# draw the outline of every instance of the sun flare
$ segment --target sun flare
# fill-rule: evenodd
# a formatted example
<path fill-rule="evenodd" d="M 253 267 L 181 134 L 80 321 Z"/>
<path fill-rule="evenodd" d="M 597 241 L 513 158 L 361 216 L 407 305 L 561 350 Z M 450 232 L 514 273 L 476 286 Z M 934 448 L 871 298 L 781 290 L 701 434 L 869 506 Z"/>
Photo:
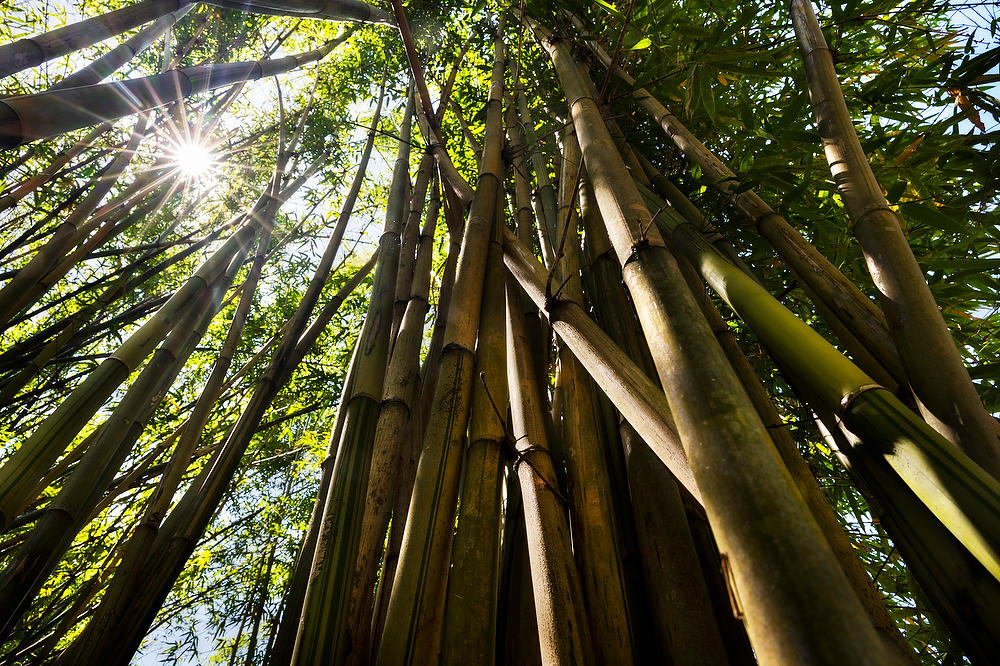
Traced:
<path fill-rule="evenodd" d="M 214 160 L 211 150 L 207 147 L 201 144 L 193 142 L 179 144 L 174 151 L 174 160 L 178 171 L 186 177 L 192 179 L 207 176 L 214 166 Z"/>

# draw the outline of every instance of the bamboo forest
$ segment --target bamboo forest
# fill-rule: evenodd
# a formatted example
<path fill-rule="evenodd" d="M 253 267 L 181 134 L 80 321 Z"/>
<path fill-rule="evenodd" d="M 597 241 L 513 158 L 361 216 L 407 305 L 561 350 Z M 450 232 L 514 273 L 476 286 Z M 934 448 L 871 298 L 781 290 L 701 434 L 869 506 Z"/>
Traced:
<path fill-rule="evenodd" d="M 1000 643 L 1000 4 L 954 0 L 181 0 L 0 0 L 0 666 L 210 665 L 837 665 L 997 664 Z"/>

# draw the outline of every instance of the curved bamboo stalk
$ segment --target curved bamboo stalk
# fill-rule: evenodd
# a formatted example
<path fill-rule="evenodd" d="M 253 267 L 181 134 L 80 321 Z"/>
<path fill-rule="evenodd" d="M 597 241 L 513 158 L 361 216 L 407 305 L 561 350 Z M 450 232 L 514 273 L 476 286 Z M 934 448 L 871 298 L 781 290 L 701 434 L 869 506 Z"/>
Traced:
<path fill-rule="evenodd" d="M 466 226 L 454 290 L 448 312 L 445 339 L 430 419 L 424 436 L 405 528 L 399 562 L 396 570 L 376 663 L 383 664 L 425 663 L 436 654 L 443 614 L 443 606 L 461 463 L 461 450 L 471 400 L 474 348 L 479 323 L 486 259 L 501 175 L 502 111 L 501 104 L 506 57 L 503 43 L 498 33 L 494 38 L 495 55 L 489 96 L 482 168 Z"/>
<path fill-rule="evenodd" d="M 0 78 L 4 77 L 97 43 L 178 9 L 189 0 L 144 0 L 135 4 L 48 32 L 0 46 Z"/>
<path fill-rule="evenodd" d="M 208 4 L 251 13 L 282 16 L 297 16 L 338 21 L 350 21 L 394 25 L 395 21 L 392 16 L 380 8 L 366 4 L 358 0 L 203 0 Z"/>
<path fill-rule="evenodd" d="M 842 198 L 888 319 L 890 330 L 925 419 L 939 432 L 958 446 L 984 469 L 996 477 L 1000 477 L 1000 447 L 995 422 L 985 409 L 901 228 L 898 216 L 889 206 L 858 139 L 837 76 L 832 57 L 809 0 L 790 0 L 793 23 L 801 48 L 811 100 L 833 179 Z"/>
<path fill-rule="evenodd" d="M 172 70 L 156 75 L 123 81 L 51 91 L 0 100 L 0 148 L 8 148 L 38 139 L 50 137 L 99 122 L 105 122 L 182 100 L 191 95 L 243 81 L 270 77 L 323 58 L 347 37 L 342 37 L 329 41 L 318 49 L 277 59 L 248 62 L 204 65 Z"/>
<path fill-rule="evenodd" d="M 582 76 L 566 45 L 532 22 L 562 82 L 600 210 L 635 304 L 684 447 L 705 500 L 705 507 L 721 550 L 731 569 L 734 586 L 743 608 L 754 647 L 761 661 L 827 663 L 892 658 L 880 645 L 878 636 L 788 476 L 758 416 L 719 347 L 662 240 L 609 135 L 597 104 L 593 84 Z M 760 531 L 762 515 L 784 526 L 780 534 Z M 830 621 L 848 629 L 845 634 L 828 632 Z"/>

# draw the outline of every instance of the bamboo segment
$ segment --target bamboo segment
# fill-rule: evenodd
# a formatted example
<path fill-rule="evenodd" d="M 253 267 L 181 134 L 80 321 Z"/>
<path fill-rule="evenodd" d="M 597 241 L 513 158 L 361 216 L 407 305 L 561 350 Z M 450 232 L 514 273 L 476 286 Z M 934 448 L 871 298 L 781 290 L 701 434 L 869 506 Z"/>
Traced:
<path fill-rule="evenodd" d="M 67 76 L 48 90 L 55 90 L 97 84 L 112 74 L 163 35 L 173 25 L 187 14 L 195 6 L 193 3 L 182 6 L 177 10 L 157 19 L 149 26 L 90 64 Z"/>
<path fill-rule="evenodd" d="M 277 59 L 248 62 L 204 65 L 172 70 L 160 74 L 124 81 L 50 91 L 0 100 L 0 149 L 9 148 L 38 139 L 46 138 L 100 122 L 105 122 L 182 100 L 191 95 L 242 81 L 264 78 L 288 71 L 323 58 L 347 37 L 342 37 L 327 42 L 319 49 Z"/>
<path fill-rule="evenodd" d="M 515 467 L 520 484 L 528 545 L 528 552 L 542 660 L 545 664 L 591 664 L 596 662 L 585 612 L 583 591 L 574 566 L 568 523 L 548 444 L 541 387 L 531 355 L 527 351 L 524 325 L 516 282 L 510 279 L 507 291 L 507 314 L 508 382 L 511 394 L 512 431 L 518 456 Z"/>
<path fill-rule="evenodd" d="M 292 656 L 292 664 L 342 663 L 352 644 L 347 629 L 352 575 L 357 561 L 364 505 L 380 403 L 385 378 L 400 250 L 400 239 L 409 185 L 409 143 L 413 101 L 408 101 L 401 125 L 399 145 L 386 212 L 385 227 L 380 243 L 380 263 L 376 273 L 369 307 L 353 358 L 349 384 L 344 388 L 350 397 L 341 403 L 343 425 L 340 433 L 334 433 L 340 438 L 327 495 L 310 578 L 303 605 L 302 617 Z"/>
<path fill-rule="evenodd" d="M 187 0 L 144 0 L 117 10 L 45 33 L 0 46 L 0 78 L 4 77 L 97 43 L 178 9 L 186 4 Z"/>
<path fill-rule="evenodd" d="M 889 206 L 859 141 L 842 93 L 830 51 L 808 0 L 791 0 L 791 13 L 803 56 L 811 101 L 831 171 L 883 304 L 893 337 L 924 416 L 939 433 L 956 444 L 993 477 L 1000 477 L 1000 445 L 993 420 L 985 410 L 903 232 L 896 214 Z"/>
<path fill-rule="evenodd" d="M 506 57 L 503 43 L 498 35 L 494 38 L 495 56 L 489 96 L 482 168 L 469 214 L 444 336 L 445 342 L 440 361 L 440 374 L 435 390 L 432 409 L 420 455 L 401 548 L 377 659 L 378 664 L 428 663 L 436 653 L 439 640 L 461 462 L 461 448 L 471 402 L 474 348 L 479 323 L 485 268 L 501 173 L 502 110 L 501 103 Z"/>
<path fill-rule="evenodd" d="M 779 459 L 765 429 L 704 320 L 612 142 L 595 101 L 596 93 L 591 82 L 583 78 L 565 43 L 551 38 L 551 33 L 533 24 L 562 82 L 599 207 L 641 321 L 683 444 L 697 479 L 712 527 L 732 574 L 732 582 L 747 619 L 748 630 L 759 658 L 765 663 L 864 663 L 891 659 L 885 652 L 862 606 L 850 590 L 842 572 Z M 841 627 L 841 631 L 830 632 L 831 625 Z"/>
<path fill-rule="evenodd" d="M 500 242 L 501 221 L 494 225 L 488 256 L 478 342 L 476 353 L 476 370 L 479 380 L 473 386 L 469 432 L 455 540 L 452 552 L 452 568 L 449 578 L 441 654 L 441 664 L 479 664 L 489 666 L 494 663 L 496 651 L 500 553 L 501 497 L 506 439 L 505 420 L 508 405 L 503 252 Z M 498 202 L 498 221 L 503 209 Z"/>

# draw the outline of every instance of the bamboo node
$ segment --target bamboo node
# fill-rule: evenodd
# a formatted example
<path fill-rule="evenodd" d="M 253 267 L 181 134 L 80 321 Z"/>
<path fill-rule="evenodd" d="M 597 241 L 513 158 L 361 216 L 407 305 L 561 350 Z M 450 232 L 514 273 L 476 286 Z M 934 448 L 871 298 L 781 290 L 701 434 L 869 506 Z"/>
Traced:
<path fill-rule="evenodd" d="M 841 399 L 840 408 L 841 417 L 842 416 L 846 415 L 856 399 L 866 392 L 879 389 L 886 390 L 884 386 L 877 384 L 867 384 L 858 387 L 848 393 Z"/>

